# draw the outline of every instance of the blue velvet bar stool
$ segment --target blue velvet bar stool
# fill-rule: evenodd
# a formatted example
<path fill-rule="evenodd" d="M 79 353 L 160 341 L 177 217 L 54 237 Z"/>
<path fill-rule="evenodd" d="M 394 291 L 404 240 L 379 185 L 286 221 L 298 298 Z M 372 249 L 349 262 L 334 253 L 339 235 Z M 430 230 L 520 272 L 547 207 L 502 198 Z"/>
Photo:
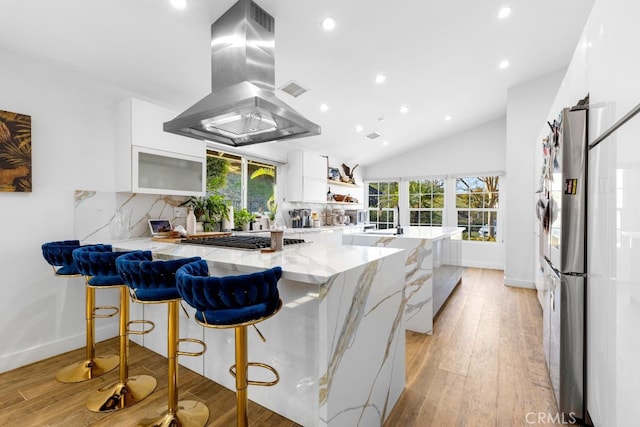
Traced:
<path fill-rule="evenodd" d="M 230 366 L 229 373 L 235 377 L 237 400 L 237 427 L 248 427 L 248 385 L 273 386 L 279 382 L 280 377 L 275 368 L 262 363 L 248 362 L 247 326 L 253 325 L 262 340 L 267 341 L 255 325 L 273 316 L 281 309 L 282 303 L 276 286 L 282 274 L 281 268 L 277 267 L 250 274 L 220 277 L 210 276 L 206 261 L 200 260 L 181 267 L 176 274 L 176 283 L 183 300 L 196 309 L 195 319 L 198 324 L 208 328 L 235 329 L 235 365 Z M 264 368 L 272 372 L 276 378 L 272 381 L 253 381 L 248 379 L 248 366 Z"/>
<path fill-rule="evenodd" d="M 164 426 L 201 427 L 205 425 L 210 415 L 207 406 L 200 402 L 194 401 L 178 401 L 178 356 L 201 356 L 206 351 L 206 344 L 200 340 L 189 338 L 179 339 L 179 309 L 181 298 L 176 287 L 175 276 L 176 270 L 185 264 L 199 260 L 199 257 L 171 260 L 152 260 L 152 253 L 148 251 L 134 251 L 120 257 L 116 261 L 118 272 L 127 285 L 131 288 L 132 299 L 136 302 L 147 304 L 167 303 L 168 307 L 167 356 L 168 360 L 168 406 L 157 411 L 157 416 L 140 421 L 139 426 Z M 201 344 L 204 349 L 200 352 L 188 352 L 179 350 L 180 342 L 189 342 Z"/>
<path fill-rule="evenodd" d="M 99 376 L 114 369 L 118 364 L 118 356 L 108 356 L 96 357 L 93 330 L 87 327 L 86 336 L 85 359 L 61 369 L 55 377 L 59 382 L 68 383 L 85 381 Z M 42 245 L 42 250 L 45 260 L 53 267 L 55 276 L 60 277 L 78 277 L 82 275 L 77 266 L 73 257 L 73 250 L 83 247 L 78 240 L 66 240 L 46 243 Z M 85 292 L 85 309 L 87 318 L 93 317 L 95 297 L 93 292 L 88 289 Z"/>
<path fill-rule="evenodd" d="M 119 377 L 117 381 L 101 388 L 91 395 L 87 403 L 87 407 L 94 412 L 107 412 L 126 408 L 142 400 L 151 394 L 156 387 L 157 383 L 156 379 L 148 375 L 129 376 L 128 356 L 129 352 L 129 334 L 142 334 L 150 332 L 153 328 L 153 324 L 149 321 L 151 328 L 146 331 L 129 331 L 130 324 L 145 323 L 144 321 L 129 321 L 129 289 L 117 272 L 116 259 L 128 252 L 114 252 L 111 245 L 100 244 L 81 247 L 73 251 L 73 257 L 79 272 L 85 275 L 88 292 L 93 295 L 88 299 L 95 301 L 95 289 L 117 288 L 120 294 L 119 321 Z M 99 317 L 95 312 L 101 308 L 97 307 L 91 311 L 87 310 L 87 336 L 93 336 L 95 328 L 94 318 Z M 95 343 L 88 341 L 87 346 L 93 348 Z"/>

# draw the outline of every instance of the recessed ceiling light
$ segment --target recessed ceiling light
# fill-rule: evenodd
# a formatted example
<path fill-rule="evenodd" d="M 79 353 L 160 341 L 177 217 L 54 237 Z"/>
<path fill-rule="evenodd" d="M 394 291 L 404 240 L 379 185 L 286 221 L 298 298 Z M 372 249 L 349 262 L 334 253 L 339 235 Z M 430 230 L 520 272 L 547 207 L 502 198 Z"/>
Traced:
<path fill-rule="evenodd" d="M 329 108 L 327 104 L 321 104 L 320 109 L 323 113 L 324 112 L 328 111 Z"/>
<path fill-rule="evenodd" d="M 383 83 L 386 79 L 386 76 L 383 74 L 377 74 L 375 78 L 375 82 L 379 84 Z"/>
<path fill-rule="evenodd" d="M 186 0 L 170 0 L 171 4 L 174 8 L 182 10 L 186 8 L 187 2 Z"/>
<path fill-rule="evenodd" d="M 408 113 L 409 110 L 407 106 L 405 105 L 404 105 L 400 107 L 400 111 L 403 115 L 404 114 Z"/>
<path fill-rule="evenodd" d="M 356 132 L 360 132 L 359 133 L 363 131 L 363 127 L 361 125 L 357 125 L 355 129 L 356 129 Z"/>
<path fill-rule="evenodd" d="M 510 64 L 508 60 L 502 60 L 499 64 L 499 68 L 501 69 L 505 69 L 509 67 Z"/>
<path fill-rule="evenodd" d="M 511 12 L 511 8 L 509 7 L 505 7 L 501 8 L 498 14 L 498 19 L 503 19 L 507 18 L 510 14 Z"/>
<path fill-rule="evenodd" d="M 384 141 L 383 140 L 382 145 L 385 146 L 389 145 L 389 142 L 388 141 Z"/>
<path fill-rule="evenodd" d="M 453 118 L 449 115 L 447 115 L 444 117 L 445 121 L 449 121 Z"/>
<path fill-rule="evenodd" d="M 325 18 L 322 22 L 322 26 L 325 31 L 330 31 L 334 29 L 336 25 L 336 23 L 335 19 L 328 17 L 329 18 Z"/>

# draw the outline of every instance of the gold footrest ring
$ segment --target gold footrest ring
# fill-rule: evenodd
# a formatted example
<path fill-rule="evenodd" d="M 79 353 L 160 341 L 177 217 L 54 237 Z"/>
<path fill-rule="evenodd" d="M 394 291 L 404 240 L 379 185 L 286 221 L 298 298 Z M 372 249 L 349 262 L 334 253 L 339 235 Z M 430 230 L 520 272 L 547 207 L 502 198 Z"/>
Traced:
<path fill-rule="evenodd" d="M 99 306 L 94 308 L 93 313 L 93 317 L 96 318 L 109 318 L 113 317 L 119 313 L 119 308 L 114 306 Z M 99 310 L 110 310 L 114 311 L 112 313 L 102 314 L 97 314 Z"/>
<path fill-rule="evenodd" d="M 275 380 L 271 381 L 257 381 L 247 380 L 248 385 L 267 386 L 271 386 L 275 385 L 279 382 L 280 378 L 279 374 L 277 370 L 271 366 L 263 363 L 255 362 L 250 362 L 246 365 L 249 367 L 254 366 L 252 367 L 257 367 L 265 369 L 271 372 L 275 375 Z M 235 379 L 236 375 L 236 366 L 234 363 L 229 369 L 229 372 Z"/>
<path fill-rule="evenodd" d="M 201 345 L 203 349 L 199 352 L 192 352 L 182 351 L 178 350 L 176 354 L 179 356 L 186 356 L 195 357 L 203 355 L 206 351 L 207 347 L 205 343 L 201 340 L 192 338 L 184 338 L 178 340 L 178 348 L 180 344 L 180 343 L 185 342 L 195 343 Z"/>
<path fill-rule="evenodd" d="M 146 375 L 130 376 L 125 383 L 117 382 L 106 385 L 97 390 L 89 399 L 86 405 L 88 409 L 94 412 L 109 412 L 119 410 L 131 406 L 147 397 L 155 390 L 157 383 L 156 378 Z"/>
<path fill-rule="evenodd" d="M 155 323 L 149 320 L 132 320 L 134 321 L 129 321 L 127 324 L 127 334 L 136 335 L 142 335 L 150 333 L 155 327 Z M 130 325 L 134 325 L 132 324 L 139 324 L 150 325 L 150 328 L 146 330 L 134 330 L 130 329 Z"/>

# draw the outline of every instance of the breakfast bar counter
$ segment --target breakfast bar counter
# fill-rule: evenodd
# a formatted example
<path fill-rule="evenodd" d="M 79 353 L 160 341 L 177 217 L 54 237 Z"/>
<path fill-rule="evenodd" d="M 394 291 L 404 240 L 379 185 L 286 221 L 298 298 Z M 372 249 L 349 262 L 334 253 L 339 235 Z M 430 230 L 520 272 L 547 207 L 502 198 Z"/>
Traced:
<path fill-rule="evenodd" d="M 283 274 L 278 286 L 283 307 L 279 313 L 258 326 L 267 341 L 262 343 L 257 334 L 249 332 L 249 360 L 268 364 L 279 370 L 281 381 L 273 387 L 249 386 L 249 399 L 304 426 L 367 426 L 382 425 L 397 401 L 405 385 L 404 285 L 405 256 L 401 249 L 377 247 L 339 246 L 308 243 L 286 246 L 283 251 L 272 253 L 194 245 L 155 242 L 147 238 L 112 243 L 115 250 L 151 250 L 157 260 L 198 256 L 207 261 L 212 275 L 234 275 L 254 272 L 275 266 L 282 266 Z M 203 358 L 180 358 L 181 364 L 234 391 L 234 380 L 227 371 L 234 362 L 233 330 L 204 328 L 183 317 L 180 323 L 180 338 L 196 338 L 205 341 L 208 349 Z M 131 319 L 142 318 L 154 321 L 157 326 L 153 332 L 135 341 L 158 353 L 166 355 L 166 314 L 162 306 L 132 304 Z M 251 380 L 269 380 L 259 371 L 249 370 Z M 189 314 L 193 315 L 193 309 L 186 307 Z"/>

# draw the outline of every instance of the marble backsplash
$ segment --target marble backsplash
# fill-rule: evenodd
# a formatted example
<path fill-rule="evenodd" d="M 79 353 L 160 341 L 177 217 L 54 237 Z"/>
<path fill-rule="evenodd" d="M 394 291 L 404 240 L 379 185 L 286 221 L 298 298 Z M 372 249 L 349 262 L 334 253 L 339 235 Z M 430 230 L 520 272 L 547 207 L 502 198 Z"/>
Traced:
<path fill-rule="evenodd" d="M 170 219 L 174 226 L 179 225 L 185 226 L 185 218 L 174 218 L 174 208 L 184 202 L 189 197 L 132 193 L 102 192 L 82 190 L 76 190 L 74 196 L 75 204 L 74 215 L 74 236 L 81 241 L 87 243 L 107 242 L 139 237 L 150 236 L 147 219 Z"/>

